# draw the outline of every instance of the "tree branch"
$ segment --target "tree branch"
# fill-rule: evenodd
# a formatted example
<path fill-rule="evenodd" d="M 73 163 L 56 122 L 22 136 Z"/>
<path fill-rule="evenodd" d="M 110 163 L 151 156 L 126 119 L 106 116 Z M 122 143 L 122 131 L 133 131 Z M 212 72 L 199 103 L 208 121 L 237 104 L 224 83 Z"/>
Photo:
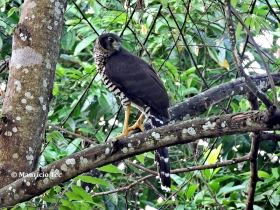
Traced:
<path fill-rule="evenodd" d="M 243 162 L 248 161 L 249 157 L 249 155 L 248 155 L 241 157 L 226 161 L 213 164 L 210 164 L 201 166 L 197 166 L 179 169 L 173 170 L 170 171 L 171 174 L 176 174 L 185 172 L 189 172 L 194 171 L 208 169 L 213 168 L 217 168 L 221 167 L 235 164 Z M 91 196 L 94 197 L 110 194 L 118 192 L 123 191 L 130 189 L 135 185 L 152 177 L 154 177 L 158 175 L 157 172 L 149 170 L 147 171 L 147 169 L 140 166 L 131 162 L 126 160 L 127 163 L 132 165 L 142 170 L 146 171 L 150 174 L 144 177 L 143 177 L 136 181 L 124 187 L 109 191 L 99 193 L 95 193 Z"/>
<path fill-rule="evenodd" d="M 165 126 L 138 134 L 134 134 L 125 138 L 120 139 L 115 142 L 107 142 L 84 150 L 57 161 L 34 172 L 0 189 L 0 207 L 11 206 L 40 194 L 55 185 L 63 182 L 92 169 L 139 154 L 157 149 L 161 147 L 166 147 L 174 145 L 189 143 L 201 138 L 210 138 L 238 133 L 252 132 L 262 130 L 273 130 L 280 129 L 280 125 L 275 122 L 270 120 L 271 113 L 267 111 L 252 111 L 250 112 L 220 116 L 204 119 L 199 119 L 190 121 L 186 121 L 171 125 Z M 276 112 L 276 119 L 280 117 L 279 112 Z M 16 175 L 12 173 L 10 175 Z"/>

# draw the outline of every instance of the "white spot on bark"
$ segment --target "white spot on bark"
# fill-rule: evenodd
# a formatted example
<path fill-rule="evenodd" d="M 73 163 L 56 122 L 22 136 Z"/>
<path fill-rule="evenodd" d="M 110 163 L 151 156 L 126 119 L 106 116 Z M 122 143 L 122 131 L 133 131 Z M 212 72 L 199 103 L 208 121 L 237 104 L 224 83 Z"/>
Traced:
<path fill-rule="evenodd" d="M 215 122 L 211 123 L 209 120 L 207 123 L 206 121 L 206 124 L 201 127 L 205 130 L 205 131 L 209 129 L 214 129 L 216 125 L 216 123 Z"/>
<path fill-rule="evenodd" d="M 156 139 L 158 139 L 156 140 L 160 139 L 160 134 L 159 133 L 153 132 L 151 135 Z"/>
<path fill-rule="evenodd" d="M 30 16 L 32 17 L 33 20 L 35 17 L 35 15 Z"/>
<path fill-rule="evenodd" d="M 17 115 L 16 120 L 20 121 L 22 119 L 20 118 L 22 117 L 18 116 Z"/>
<path fill-rule="evenodd" d="M 26 74 L 30 71 L 26 68 L 25 67 L 22 71 Z"/>
<path fill-rule="evenodd" d="M 261 90 L 267 86 L 266 83 L 266 81 L 260 81 L 259 87 Z"/>
<path fill-rule="evenodd" d="M 105 153 L 107 156 L 110 152 L 110 149 L 108 148 L 106 148 Z"/>
<path fill-rule="evenodd" d="M 60 168 L 62 171 L 67 171 L 67 165 L 66 164 L 62 164 Z"/>
<path fill-rule="evenodd" d="M 127 153 L 128 151 L 128 150 L 125 146 L 122 150 L 123 153 Z"/>
<path fill-rule="evenodd" d="M 26 110 L 30 111 L 34 108 L 32 106 L 28 105 L 26 106 Z"/>
<path fill-rule="evenodd" d="M 55 178 L 60 176 L 60 173 L 58 169 L 51 169 L 49 176 L 50 179 L 55 179 Z"/>
<path fill-rule="evenodd" d="M 193 127 L 189 127 L 187 130 L 188 134 L 191 135 L 196 135 L 196 132 L 194 128 Z"/>
<path fill-rule="evenodd" d="M 24 104 L 27 102 L 25 98 L 24 97 L 21 101 L 21 103 L 25 103 Z"/>
<path fill-rule="evenodd" d="M 75 163 L 75 159 L 74 158 L 70 158 L 66 160 L 66 164 L 69 165 L 74 165 Z"/>
<path fill-rule="evenodd" d="M 20 69 L 21 67 L 20 63 L 19 65 L 18 63 L 16 66 L 16 69 Z"/>
<path fill-rule="evenodd" d="M 3 134 L 6 136 L 12 136 L 12 132 L 11 131 L 7 131 Z"/>
<path fill-rule="evenodd" d="M 30 92 L 26 92 L 25 95 L 27 98 L 33 99 L 34 98 L 33 95 L 32 96 Z"/>
<path fill-rule="evenodd" d="M 28 180 L 26 183 L 27 186 L 30 186 L 30 182 Z"/>
<path fill-rule="evenodd" d="M 128 147 L 131 147 L 133 145 L 130 143 L 128 143 Z"/>
<path fill-rule="evenodd" d="M 24 66 L 28 66 L 41 65 L 43 61 L 43 59 L 42 55 L 38 53 L 33 49 L 27 46 L 28 47 L 26 47 L 19 49 L 13 51 L 13 55 L 11 59 L 10 65 L 12 66 L 19 65 Z"/>
<path fill-rule="evenodd" d="M 48 184 L 49 180 L 49 178 L 45 178 L 44 180 L 43 178 L 43 183 L 46 184 Z"/>
<path fill-rule="evenodd" d="M 14 153 L 12 156 L 12 158 L 16 159 L 20 157 L 19 156 L 18 153 Z"/>
<path fill-rule="evenodd" d="M 50 30 L 52 30 L 52 26 L 48 26 L 46 27 Z"/>
<path fill-rule="evenodd" d="M 226 121 L 225 121 L 221 123 L 221 127 L 223 127 L 223 129 L 226 125 Z"/>
<path fill-rule="evenodd" d="M 46 105 L 43 105 L 42 108 L 45 112 L 46 109 Z"/>
<path fill-rule="evenodd" d="M 47 80 L 45 79 L 43 79 L 43 86 L 46 87 L 47 87 Z"/>
<path fill-rule="evenodd" d="M 18 131 L 16 127 L 13 127 L 12 130 L 15 134 L 17 131 Z"/>
<path fill-rule="evenodd" d="M 30 146 L 29 148 L 29 152 L 33 153 L 33 150 Z"/>
<path fill-rule="evenodd" d="M 26 41 L 27 37 L 26 35 L 25 37 L 23 33 L 20 33 L 20 36 L 22 41 Z M 27 17 L 24 18 L 27 19 Z"/>
<path fill-rule="evenodd" d="M 40 98 L 39 96 L 39 100 L 42 105 L 44 99 L 43 99 L 42 95 Z"/>
<path fill-rule="evenodd" d="M 32 9 L 33 8 L 37 6 L 36 2 L 33 1 L 29 3 L 28 6 L 28 7 Z"/>
<path fill-rule="evenodd" d="M 19 92 L 21 91 L 21 85 L 20 81 L 16 80 L 15 79 L 14 84 L 16 87 L 16 91 Z"/>

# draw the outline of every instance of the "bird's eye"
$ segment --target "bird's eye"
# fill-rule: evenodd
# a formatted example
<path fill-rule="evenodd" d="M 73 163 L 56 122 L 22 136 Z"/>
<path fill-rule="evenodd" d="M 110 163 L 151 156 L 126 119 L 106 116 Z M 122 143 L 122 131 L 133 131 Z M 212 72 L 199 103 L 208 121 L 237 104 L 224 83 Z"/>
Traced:
<path fill-rule="evenodd" d="M 109 42 L 113 43 L 114 41 L 114 39 L 110 37 L 108 38 Z"/>

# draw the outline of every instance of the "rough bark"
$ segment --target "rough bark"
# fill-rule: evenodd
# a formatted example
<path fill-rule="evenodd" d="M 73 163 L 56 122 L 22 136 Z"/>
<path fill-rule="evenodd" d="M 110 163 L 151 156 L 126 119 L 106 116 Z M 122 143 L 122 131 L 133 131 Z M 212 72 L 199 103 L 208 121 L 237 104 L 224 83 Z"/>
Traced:
<path fill-rule="evenodd" d="M 49 108 L 49 104 L 51 97 L 55 72 L 61 37 L 63 22 L 63 16 L 66 5 L 66 0 L 25 0 L 21 12 L 20 20 L 14 31 L 13 36 L 12 57 L 11 57 L 7 90 L 6 90 L 2 112 L 3 117 L 1 121 L 0 146 L 0 188 L 16 180 L 18 178 L 11 176 L 11 173 L 28 172 L 35 170 L 41 148 L 42 142 L 45 136 L 45 123 Z"/>
<path fill-rule="evenodd" d="M 159 148 L 180 144 L 184 144 L 189 143 L 201 138 L 210 138 L 233 134 L 267 130 L 276 130 L 280 128 L 279 121 L 280 111 L 254 111 L 236 114 L 220 116 L 216 116 L 211 118 L 188 121 L 184 121 L 176 124 L 165 126 L 142 133 L 132 135 L 114 142 L 108 142 L 89 148 L 57 161 L 30 174 L 14 182 L 0 190 L 0 207 L 11 206 L 40 194 L 55 185 L 70 179 L 93 168 L 95 168 L 139 154 Z"/>

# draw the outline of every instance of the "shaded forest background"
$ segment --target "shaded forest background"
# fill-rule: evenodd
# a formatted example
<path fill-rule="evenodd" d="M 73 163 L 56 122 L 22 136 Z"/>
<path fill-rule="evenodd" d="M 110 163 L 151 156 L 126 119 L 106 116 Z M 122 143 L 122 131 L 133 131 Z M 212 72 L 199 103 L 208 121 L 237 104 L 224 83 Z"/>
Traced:
<path fill-rule="evenodd" d="M 108 138 L 121 133 L 124 114 L 117 99 L 105 87 L 96 71 L 94 63 L 93 46 L 98 35 L 108 31 L 122 36 L 123 48 L 141 57 L 156 69 L 164 83 L 171 101 L 171 109 L 175 116 L 170 124 L 177 125 L 180 121 L 204 119 L 232 114 L 245 119 L 249 116 L 244 112 L 255 110 L 271 110 L 273 105 L 277 110 L 279 97 L 280 33 L 280 6 L 278 1 L 232 0 L 229 12 L 229 1 L 212 1 L 192 0 L 136 1 L 83 0 L 68 2 L 65 12 L 58 60 L 56 67 L 51 101 L 47 118 L 45 136 L 38 158 L 36 169 L 40 168 L 87 148 L 105 144 Z M 95 177 L 79 176 L 52 187 L 42 194 L 14 207 L 16 209 L 42 208 L 59 209 L 214 209 L 276 209 L 280 207 L 279 146 L 279 131 L 262 131 L 274 129 L 268 126 L 254 132 L 216 133 L 219 137 L 210 132 L 207 138 L 198 138 L 192 143 L 173 146 L 169 148 L 171 167 L 173 171 L 171 192 L 167 193 L 161 190 L 159 181 L 156 177 L 153 152 L 140 153 L 130 158 L 93 171 Z M 13 32 L 18 24 L 22 7 L 26 6 L 19 0 L 1 0 L 0 5 L 0 49 L 1 89 L 4 101 L 9 71 L 8 67 L 12 53 Z M 94 184 L 93 189 L 83 188 L 83 182 Z M 131 124 L 140 114 L 134 109 Z M 199 124 L 194 123 L 194 129 L 200 129 Z M 211 130 L 211 124 L 204 124 Z"/>

